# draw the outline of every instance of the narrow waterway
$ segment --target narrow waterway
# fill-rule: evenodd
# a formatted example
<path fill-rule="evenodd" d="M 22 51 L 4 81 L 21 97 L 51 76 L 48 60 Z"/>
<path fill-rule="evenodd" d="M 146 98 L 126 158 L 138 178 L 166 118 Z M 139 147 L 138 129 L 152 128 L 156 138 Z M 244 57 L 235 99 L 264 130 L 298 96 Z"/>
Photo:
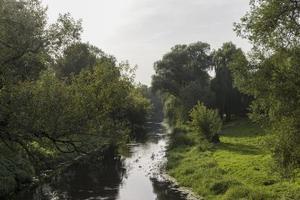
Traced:
<path fill-rule="evenodd" d="M 166 150 L 168 143 L 168 135 L 167 130 L 161 123 L 152 124 L 152 131 L 149 131 L 147 141 L 142 143 L 133 143 L 128 145 L 128 154 L 120 159 L 116 159 L 104 165 L 97 162 L 98 160 L 83 162 L 70 167 L 62 174 L 56 177 L 49 183 L 43 185 L 31 191 L 22 193 L 18 198 L 24 200 L 57 200 L 61 199 L 72 200 L 186 200 L 186 195 L 181 192 L 161 175 L 163 166 L 166 162 Z"/>

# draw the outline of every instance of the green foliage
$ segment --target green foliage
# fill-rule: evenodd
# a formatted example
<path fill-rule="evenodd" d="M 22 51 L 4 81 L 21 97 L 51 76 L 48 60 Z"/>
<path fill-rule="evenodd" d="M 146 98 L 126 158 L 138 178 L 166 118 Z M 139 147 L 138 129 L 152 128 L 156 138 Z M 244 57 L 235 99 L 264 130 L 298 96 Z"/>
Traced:
<path fill-rule="evenodd" d="M 30 163 L 28 161 L 22 154 L 17 154 L 10 149 L 3 145 L 0 145 L 1 154 L 0 157 L 0 198 L 9 195 L 23 184 L 25 184 L 31 182 L 32 178 L 33 170 Z"/>
<path fill-rule="evenodd" d="M 14 0 L 0 0 L 0 14 L 1 18 L 0 29 L 0 75 L 0 87 L 9 82 L 17 83 L 20 80 L 32 80 L 38 78 L 40 72 L 48 67 L 48 63 L 53 63 L 53 58 L 57 57 L 60 52 L 68 45 L 80 39 L 81 27 L 80 21 L 76 21 L 68 14 L 64 15 L 60 15 L 56 23 L 46 26 L 47 22 L 46 9 L 42 6 L 40 1 L 36 0 L 24 0 L 20 1 Z"/>
<path fill-rule="evenodd" d="M 152 85 L 154 89 L 160 90 L 164 92 L 167 92 L 175 96 L 179 96 L 179 90 L 183 87 L 195 81 L 200 81 L 199 83 L 204 85 L 208 83 L 209 77 L 208 73 L 206 71 L 210 66 L 211 62 L 211 58 L 209 54 L 210 50 L 209 44 L 199 42 L 189 45 L 177 45 L 171 49 L 171 51 L 163 56 L 162 60 L 155 62 L 154 68 L 156 73 L 153 77 Z"/>
<path fill-rule="evenodd" d="M 111 56 L 106 55 L 106 54 L 96 47 L 91 45 L 87 43 L 76 42 L 67 47 L 64 50 L 63 54 L 58 58 L 56 62 L 55 68 L 59 76 L 64 77 L 68 77 L 72 75 L 76 75 L 80 73 L 83 69 L 92 69 L 98 63 L 104 62 L 110 60 L 113 64 L 116 60 Z"/>
<path fill-rule="evenodd" d="M 298 129 L 294 119 L 290 118 L 283 118 L 282 120 L 277 122 L 274 126 L 273 130 L 274 136 L 272 142 L 273 142 L 273 146 L 272 150 L 275 161 L 280 170 L 281 174 L 285 177 L 289 177 L 294 175 L 294 170 L 299 167 L 300 163 L 300 149 L 299 145 L 300 141 L 300 137 L 298 133 Z"/>
<path fill-rule="evenodd" d="M 218 134 L 220 131 L 222 127 L 222 121 L 219 116 L 217 112 L 217 111 L 206 108 L 203 104 L 199 102 L 190 112 L 191 122 L 190 124 L 194 131 L 198 132 L 199 134 L 210 142 L 218 142 Z"/>
<path fill-rule="evenodd" d="M 110 62 L 102 62 L 92 68 L 81 71 L 77 76 L 73 76 L 67 83 L 57 77 L 51 69 L 42 72 L 39 78 L 35 81 L 27 81 L 20 84 L 8 85 L 2 89 L 0 95 L 1 123 L 1 141 L 11 147 L 17 147 L 17 152 L 25 152 L 37 171 L 48 166 L 44 163 L 49 163 L 59 155 L 63 153 L 86 153 L 103 146 L 112 146 L 117 147 L 127 142 L 130 136 L 134 134 L 143 127 L 147 119 L 150 103 L 132 83 L 130 78 L 121 74 L 123 69 Z"/>
<path fill-rule="evenodd" d="M 164 105 L 163 106 L 164 115 L 167 120 L 169 121 L 167 121 L 171 126 L 175 126 L 182 124 L 182 123 L 184 120 L 183 107 L 179 101 L 175 96 L 171 95 L 165 95 L 163 98 Z"/>
<path fill-rule="evenodd" d="M 243 54 L 242 50 L 237 48 L 233 43 L 229 42 L 230 43 L 224 43 L 222 47 L 213 53 L 213 57 L 214 67 L 216 75 L 211 84 L 212 88 L 216 95 L 216 100 L 215 105 L 219 112 L 222 118 L 225 114 L 227 122 L 231 120 L 231 115 L 236 114 L 234 115 L 241 116 L 247 114 L 247 109 L 250 101 L 250 97 L 242 94 L 234 87 L 232 74 L 229 68 L 234 59 L 237 54 Z"/>
<path fill-rule="evenodd" d="M 238 34 L 248 39 L 257 46 L 264 46 L 268 48 L 295 47 L 299 46 L 299 35 L 300 37 L 299 28 L 299 14 L 300 14 L 298 1 L 288 0 L 275 1 L 273 0 L 250 0 L 250 11 L 245 16 L 241 18 L 241 22 L 235 24 L 235 28 Z"/>
<path fill-rule="evenodd" d="M 293 180 L 287 179 L 283 179 L 278 173 L 274 172 L 273 165 L 272 153 L 265 147 L 264 142 L 269 140 L 269 135 L 260 128 L 257 124 L 253 124 L 250 120 L 240 120 L 227 123 L 223 126 L 222 133 L 220 137 L 221 143 L 205 150 L 200 150 L 197 142 L 191 145 L 180 145 L 168 150 L 168 160 L 167 169 L 169 174 L 175 178 L 183 186 L 190 187 L 192 191 L 206 199 L 261 199 L 265 200 L 282 199 L 298 199 L 299 193 L 300 174 L 296 173 Z M 194 138 L 194 132 L 187 132 L 185 137 Z"/>
<path fill-rule="evenodd" d="M 299 77 L 300 73 L 299 68 L 299 49 L 283 49 L 279 50 L 272 55 L 266 58 L 261 58 L 260 63 L 249 63 L 245 61 L 245 57 L 241 54 L 237 56 L 236 61 L 232 63 L 231 67 L 234 72 L 236 85 L 244 92 L 254 96 L 256 98 L 252 103 L 250 116 L 253 120 L 258 121 L 267 126 L 271 126 L 277 133 L 278 137 L 276 147 L 273 154 L 276 161 L 277 159 L 280 168 L 286 166 L 289 172 L 292 165 L 295 168 L 299 166 L 299 156 L 290 156 L 289 153 L 298 151 L 295 142 L 298 142 L 298 138 L 299 110 Z M 281 152 L 285 152 L 288 147 L 288 153 L 278 153 Z M 290 120 L 289 124 L 285 122 Z M 282 158 L 287 155 L 287 158 Z M 278 148 L 284 148 L 281 150 Z M 296 148 L 293 150 L 290 148 Z"/>
<path fill-rule="evenodd" d="M 42 63 L 45 55 L 44 41 L 45 37 L 44 31 L 46 30 L 46 10 L 42 8 L 39 1 L 20 1 L 0 0 L 0 14 L 1 18 L 0 29 L 0 59 L 1 81 L 11 81 L 16 79 L 36 78 L 41 70 L 46 66 Z M 3 83 L 1 83 L 0 86 L 2 87 Z"/>
<path fill-rule="evenodd" d="M 149 119 L 150 113 L 152 109 L 151 105 L 150 100 L 146 98 L 144 94 L 138 89 L 140 88 L 132 88 L 127 99 L 128 102 L 125 110 L 126 114 L 125 116 L 129 123 L 131 127 L 131 131 L 130 135 L 132 139 L 133 138 L 142 137 L 144 132 L 146 122 Z"/>
<path fill-rule="evenodd" d="M 300 53 L 299 44 L 299 3 L 296 1 L 286 0 L 282 1 L 262 0 L 253 0 L 251 3 L 251 10 L 241 20 L 236 26 L 237 33 L 249 39 L 254 45 L 253 51 L 249 61 L 245 57 L 242 53 L 238 54 L 231 66 L 234 75 L 235 83 L 240 90 L 255 97 L 251 107 L 251 119 L 259 121 L 267 127 L 272 127 L 275 136 L 273 152 L 274 159 L 284 175 L 288 177 L 288 172 L 300 167 L 300 162 L 298 154 L 299 136 L 299 95 L 300 70 L 299 65 L 299 57 Z"/>
<path fill-rule="evenodd" d="M 164 55 L 162 59 L 154 64 L 155 74 L 152 78 L 152 86 L 155 91 L 159 91 L 167 97 L 164 100 L 166 106 L 169 107 L 164 109 L 171 114 L 165 112 L 173 125 L 180 121 L 188 121 L 188 112 L 199 100 L 210 106 L 213 104 L 214 96 L 210 89 L 210 83 L 208 71 L 211 64 L 210 46 L 206 43 L 199 42 L 188 45 L 177 45 L 170 50 L 172 51 Z M 177 105 L 173 107 L 176 110 L 171 110 L 172 105 Z"/>
<path fill-rule="evenodd" d="M 127 63 L 117 64 L 115 58 L 106 54 L 94 46 L 80 42 L 80 35 L 82 30 L 81 21 L 76 21 L 68 14 L 60 14 L 55 24 L 47 24 L 46 8 L 42 6 L 40 0 L 0 0 L 0 101 L 0 196 L 10 194 L 35 174 L 39 175 L 42 170 L 53 167 L 55 163 L 69 159 L 79 154 L 88 153 L 96 149 L 106 147 L 117 148 L 128 141 L 132 135 L 136 134 L 143 128 L 148 116 L 150 104 L 139 88 L 133 83 L 134 69 Z"/>
<path fill-rule="evenodd" d="M 191 146 L 195 144 L 193 137 L 192 137 L 188 134 L 187 133 L 188 130 L 184 127 L 176 127 L 172 132 L 172 137 L 171 135 L 170 141 L 168 147 L 170 149 L 176 148 L 180 146 Z"/>

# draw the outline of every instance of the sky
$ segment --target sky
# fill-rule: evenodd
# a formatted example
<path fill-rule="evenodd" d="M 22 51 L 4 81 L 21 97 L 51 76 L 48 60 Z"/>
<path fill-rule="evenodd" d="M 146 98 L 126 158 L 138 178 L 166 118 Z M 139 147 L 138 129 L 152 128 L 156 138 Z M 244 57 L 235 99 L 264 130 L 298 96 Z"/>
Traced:
<path fill-rule="evenodd" d="M 247 41 L 237 37 L 233 29 L 233 23 L 238 21 L 246 12 L 249 8 L 249 0 L 75 0 L 42 0 L 43 4 L 48 6 L 48 16 L 50 22 L 54 22 L 60 13 L 69 13 L 76 19 L 82 19 L 82 23 L 84 31 L 82 35 L 82 40 L 98 47 L 107 53 L 115 56 L 120 61 L 124 61 L 128 60 L 131 65 L 137 65 L 136 77 L 136 81 L 145 84 L 150 85 L 152 76 L 154 72 L 153 65 L 154 62 L 161 59 L 164 54 L 170 51 L 170 48 L 177 44 L 188 44 L 200 41 L 209 43 L 213 49 L 221 47 L 224 42 L 231 41 L 246 52 L 250 49 L 250 45 Z"/>

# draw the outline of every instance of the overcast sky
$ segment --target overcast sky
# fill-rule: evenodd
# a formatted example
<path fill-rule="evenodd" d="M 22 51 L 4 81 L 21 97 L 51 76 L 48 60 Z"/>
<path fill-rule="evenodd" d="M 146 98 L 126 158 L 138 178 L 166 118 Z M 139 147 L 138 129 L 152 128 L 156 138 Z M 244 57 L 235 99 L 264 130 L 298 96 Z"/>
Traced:
<path fill-rule="evenodd" d="M 201 41 L 211 44 L 212 48 L 217 48 L 221 46 L 223 42 L 230 41 L 247 51 L 251 48 L 247 41 L 237 38 L 233 30 L 233 22 L 237 22 L 245 13 L 249 7 L 249 0 L 75 0 L 43 0 L 43 4 L 48 5 L 48 15 L 51 23 L 57 18 L 59 13 L 64 13 L 69 12 L 76 19 L 82 19 L 84 31 L 82 40 L 87 41 L 105 51 L 106 53 L 114 55 L 120 61 L 127 60 L 133 65 L 138 65 L 136 76 L 136 81 L 149 85 L 151 82 L 151 76 L 154 72 L 153 67 L 153 63 L 158 60 L 176 44 L 186 44 Z"/>

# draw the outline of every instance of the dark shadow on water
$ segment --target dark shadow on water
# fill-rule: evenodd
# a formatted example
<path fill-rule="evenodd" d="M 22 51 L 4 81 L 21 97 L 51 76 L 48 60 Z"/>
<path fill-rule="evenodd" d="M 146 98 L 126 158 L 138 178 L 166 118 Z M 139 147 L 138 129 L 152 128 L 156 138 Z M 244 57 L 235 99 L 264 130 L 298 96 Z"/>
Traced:
<path fill-rule="evenodd" d="M 53 177 L 50 183 L 46 183 L 33 190 L 21 193 L 16 199 L 29 200 L 44 200 L 57 199 L 76 200 L 89 199 L 91 200 L 104 198 L 108 200 L 113 200 L 117 198 L 119 189 L 119 185 L 121 184 L 125 171 L 122 161 L 118 159 L 112 160 L 108 163 L 104 164 L 100 162 L 82 162 L 72 165 L 61 174 L 57 176 Z"/>

